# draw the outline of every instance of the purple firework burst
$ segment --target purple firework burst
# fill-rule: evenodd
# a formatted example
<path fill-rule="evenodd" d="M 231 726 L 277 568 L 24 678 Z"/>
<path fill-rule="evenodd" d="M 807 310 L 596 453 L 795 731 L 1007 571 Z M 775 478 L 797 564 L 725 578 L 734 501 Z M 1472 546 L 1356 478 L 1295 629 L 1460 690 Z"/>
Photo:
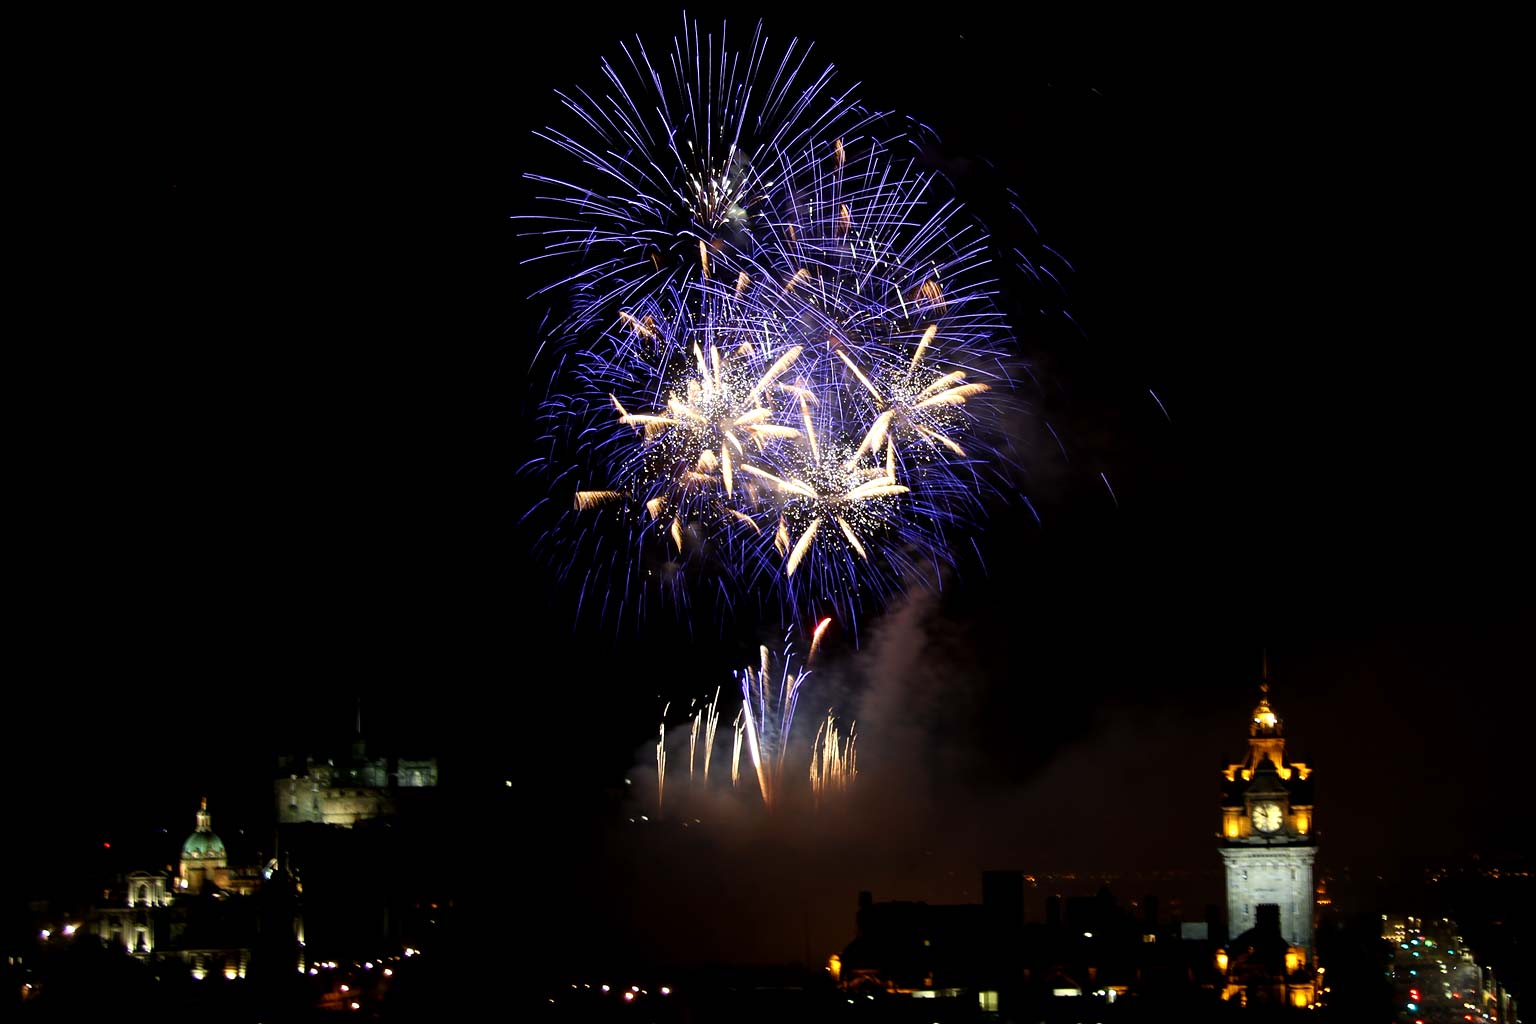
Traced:
<path fill-rule="evenodd" d="M 544 409 L 549 455 L 536 463 L 550 481 L 550 504 L 563 506 L 540 543 L 605 617 L 642 605 L 658 591 L 685 608 L 700 597 L 732 607 L 745 600 L 799 620 L 832 609 L 851 621 L 951 562 L 954 538 L 977 533 L 988 497 L 1006 486 L 1010 465 L 1002 423 L 1017 362 L 1013 337 L 996 300 L 989 236 L 954 198 L 948 183 L 916 160 L 924 132 L 898 117 L 863 113 L 846 95 L 828 95 L 826 71 L 790 101 L 787 57 L 764 89 L 749 77 L 765 67 L 760 33 L 748 54 L 712 53 L 706 75 L 695 32 L 672 52 L 674 79 L 665 85 L 640 48 L 630 61 L 650 97 L 688 96 L 687 116 L 673 132 L 643 131 L 647 120 L 611 65 L 604 67 L 614 91 L 600 116 L 571 100 L 596 138 L 548 137 L 624 186 L 622 203 L 570 187 L 567 222 L 553 229 L 550 248 L 572 266 L 557 282 L 576 294 Z M 631 146 L 621 161 L 612 149 L 620 137 Z"/>

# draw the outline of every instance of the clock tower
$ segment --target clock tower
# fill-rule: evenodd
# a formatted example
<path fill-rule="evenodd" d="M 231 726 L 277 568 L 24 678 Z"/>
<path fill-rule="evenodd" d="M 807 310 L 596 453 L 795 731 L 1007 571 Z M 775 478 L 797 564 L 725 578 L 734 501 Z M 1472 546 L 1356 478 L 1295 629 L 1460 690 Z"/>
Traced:
<path fill-rule="evenodd" d="M 1235 938 L 1254 928 L 1260 917 L 1259 906 L 1269 904 L 1277 906 L 1281 936 L 1303 963 L 1313 963 L 1313 865 L 1317 850 L 1310 767 L 1302 762 L 1286 762 L 1282 722 L 1269 705 L 1267 680 L 1261 687 L 1261 698 L 1251 717 L 1246 758 L 1223 769 L 1220 850 L 1225 866 L 1228 938 Z"/>

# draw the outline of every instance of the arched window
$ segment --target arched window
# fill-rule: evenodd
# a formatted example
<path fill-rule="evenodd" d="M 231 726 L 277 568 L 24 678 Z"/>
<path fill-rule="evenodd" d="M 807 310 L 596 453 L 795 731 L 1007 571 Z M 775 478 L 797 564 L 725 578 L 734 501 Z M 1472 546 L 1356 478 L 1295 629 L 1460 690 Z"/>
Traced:
<path fill-rule="evenodd" d="M 141 884 L 138 893 L 138 902 L 145 904 L 149 904 L 149 888 L 147 884 Z"/>

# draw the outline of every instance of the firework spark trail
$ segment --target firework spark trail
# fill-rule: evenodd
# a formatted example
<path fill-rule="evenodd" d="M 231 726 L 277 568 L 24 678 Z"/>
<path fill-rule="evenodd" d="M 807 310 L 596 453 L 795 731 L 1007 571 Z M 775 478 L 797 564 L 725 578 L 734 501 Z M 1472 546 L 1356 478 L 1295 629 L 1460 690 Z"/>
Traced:
<path fill-rule="evenodd" d="M 663 716 L 663 721 L 659 727 L 659 733 L 656 748 L 657 780 L 657 794 L 658 798 L 657 811 L 658 820 L 661 816 L 664 806 L 664 794 L 666 767 L 665 724 Z"/>
<path fill-rule="evenodd" d="M 775 807 L 800 689 L 808 675 L 806 671 L 790 672 L 787 655 L 777 686 L 772 680 L 769 648 L 761 646 L 759 667 L 755 670 L 750 666 L 738 673 L 743 700 L 743 717 L 747 748 L 755 770 L 765 805 L 770 811 Z"/>
<path fill-rule="evenodd" d="M 704 746 L 703 775 L 705 784 L 707 785 L 719 714 L 719 686 L 714 696 L 706 706 L 704 720 L 704 733 L 705 737 Z"/>
<path fill-rule="evenodd" d="M 806 661 L 808 667 L 811 663 L 818 649 L 824 634 L 832 622 L 832 618 L 829 616 L 822 619 L 814 629 Z"/>
<path fill-rule="evenodd" d="M 846 792 L 857 776 L 857 764 L 855 726 L 851 723 L 846 738 L 839 734 L 834 713 L 829 709 L 826 717 L 819 727 L 813 743 L 809 771 L 810 784 L 818 809 L 822 804 L 823 798 Z"/>
<path fill-rule="evenodd" d="M 737 716 L 733 723 L 733 745 L 731 763 L 731 782 L 733 789 L 739 785 L 740 777 L 740 757 L 743 747 L 746 713 L 744 704 L 738 711 Z"/>
<path fill-rule="evenodd" d="M 690 716 L 689 749 L 689 788 L 692 792 L 695 772 L 696 754 L 698 745 L 702 716 L 702 710 L 695 709 Z"/>

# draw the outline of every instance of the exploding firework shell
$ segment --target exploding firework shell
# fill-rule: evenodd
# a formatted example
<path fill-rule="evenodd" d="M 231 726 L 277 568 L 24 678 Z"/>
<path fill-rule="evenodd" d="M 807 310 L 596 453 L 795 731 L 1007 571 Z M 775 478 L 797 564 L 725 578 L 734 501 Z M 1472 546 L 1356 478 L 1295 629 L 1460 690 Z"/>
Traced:
<path fill-rule="evenodd" d="M 847 93 L 836 89 L 834 68 L 810 59 L 810 48 L 793 41 L 780 51 L 757 25 L 745 49 L 733 50 L 723 25 L 717 34 L 685 22 L 683 34 L 654 56 L 639 39 L 623 47 L 620 59 L 602 62 L 602 85 L 558 93 L 569 116 L 539 134 L 569 158 L 563 175 L 532 173 L 525 176 L 544 188 L 544 213 L 532 215 L 547 255 L 565 270 L 544 292 L 566 291 L 572 303 L 568 332 L 578 334 L 606 323 L 618 310 L 665 291 L 712 278 L 734 286 L 737 277 L 714 265 L 717 252 L 747 246 L 759 227 L 764 202 L 784 180 L 785 163 L 820 139 L 835 138 L 855 130 L 870 118 Z"/>
<path fill-rule="evenodd" d="M 558 478 L 578 494 L 548 543 L 589 578 L 655 584 L 685 605 L 696 588 L 730 602 L 753 595 L 794 616 L 831 605 L 853 620 L 867 603 L 887 601 L 935 564 L 951 562 L 951 538 L 975 526 L 998 463 L 998 395 L 1006 393 L 1015 345 L 993 293 L 987 236 L 954 200 L 946 182 L 917 164 L 922 132 L 894 118 L 867 115 L 845 96 L 831 96 L 826 73 L 790 97 L 804 60 L 781 61 L 768 85 L 739 88 L 768 67 L 760 34 L 748 54 L 711 56 L 708 75 L 697 66 L 704 52 L 697 30 L 673 47 L 670 79 L 658 73 L 641 46 L 624 54 L 642 85 L 630 90 L 615 65 L 604 65 L 611 92 L 566 98 L 591 138 L 551 134 L 552 141 L 625 189 L 622 203 L 571 185 L 561 199 L 580 230 L 554 232 L 549 246 L 577 261 L 576 272 L 561 282 L 578 293 L 579 347 L 564 357 L 545 406 Z M 654 118 L 680 112 L 677 132 L 662 132 Z M 671 239 L 664 254 L 643 240 Z"/>

